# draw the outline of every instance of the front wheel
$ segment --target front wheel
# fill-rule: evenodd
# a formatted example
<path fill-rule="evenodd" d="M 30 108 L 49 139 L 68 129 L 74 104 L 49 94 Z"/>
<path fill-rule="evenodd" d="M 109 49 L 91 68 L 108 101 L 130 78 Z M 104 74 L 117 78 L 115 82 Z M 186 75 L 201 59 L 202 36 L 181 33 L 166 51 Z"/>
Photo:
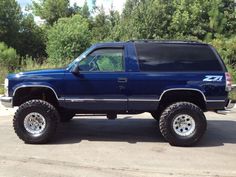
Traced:
<path fill-rule="evenodd" d="M 32 144 L 39 144 L 48 142 L 51 139 L 55 132 L 58 124 L 59 119 L 59 115 L 56 109 L 52 105 L 47 102 L 40 100 L 31 100 L 21 105 L 16 112 L 13 121 L 13 125 L 15 132 L 19 138 L 23 140 L 25 143 Z"/>
<path fill-rule="evenodd" d="M 199 107 L 191 103 L 187 102 L 178 102 L 171 105 L 164 110 L 160 118 L 160 124 L 159 122 L 160 130 L 161 132 L 164 137 L 171 145 L 176 146 L 190 146 L 198 142 L 203 135 L 205 131 L 207 126 L 207 122 L 203 112 Z"/>

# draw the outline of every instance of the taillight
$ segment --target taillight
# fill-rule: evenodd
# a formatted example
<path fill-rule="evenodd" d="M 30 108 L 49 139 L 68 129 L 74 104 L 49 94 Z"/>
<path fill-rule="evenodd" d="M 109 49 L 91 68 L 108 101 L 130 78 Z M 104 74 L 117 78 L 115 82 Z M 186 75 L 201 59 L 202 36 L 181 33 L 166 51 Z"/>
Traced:
<path fill-rule="evenodd" d="M 231 91 L 232 87 L 232 78 L 230 73 L 225 73 L 226 85 L 226 89 L 225 87 L 226 91 Z"/>

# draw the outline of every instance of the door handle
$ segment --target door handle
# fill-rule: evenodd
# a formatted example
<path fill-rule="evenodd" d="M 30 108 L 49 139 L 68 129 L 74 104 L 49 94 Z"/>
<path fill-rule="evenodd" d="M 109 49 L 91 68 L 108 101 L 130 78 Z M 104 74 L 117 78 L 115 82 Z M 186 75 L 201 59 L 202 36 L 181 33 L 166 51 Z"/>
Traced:
<path fill-rule="evenodd" d="M 128 79 L 126 78 L 118 78 L 118 83 L 127 83 Z"/>

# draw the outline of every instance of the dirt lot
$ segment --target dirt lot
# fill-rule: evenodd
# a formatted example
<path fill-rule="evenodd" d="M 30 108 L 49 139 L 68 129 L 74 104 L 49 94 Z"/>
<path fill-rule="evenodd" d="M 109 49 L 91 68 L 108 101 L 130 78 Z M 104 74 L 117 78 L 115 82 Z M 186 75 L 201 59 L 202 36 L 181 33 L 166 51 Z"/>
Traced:
<path fill-rule="evenodd" d="M 54 177 L 59 176 L 81 176 L 86 177 L 99 176 L 103 177 L 118 176 L 141 176 L 145 177 L 162 176 L 160 177 L 171 176 L 236 176 L 236 114 L 224 116 L 213 113 L 207 113 L 208 123 L 208 129 L 206 134 L 200 143 L 196 147 L 186 148 L 172 147 L 164 141 L 159 131 L 156 121 L 151 118 L 150 114 L 132 115 L 121 115 L 116 121 L 107 120 L 103 117 L 77 117 L 69 123 L 61 124 L 53 142 L 46 145 L 26 145 L 16 137 L 12 127 L 12 115 L 14 111 L 10 110 L 5 110 L 0 106 L 0 177 L 21 177 L 44 176 Z"/>

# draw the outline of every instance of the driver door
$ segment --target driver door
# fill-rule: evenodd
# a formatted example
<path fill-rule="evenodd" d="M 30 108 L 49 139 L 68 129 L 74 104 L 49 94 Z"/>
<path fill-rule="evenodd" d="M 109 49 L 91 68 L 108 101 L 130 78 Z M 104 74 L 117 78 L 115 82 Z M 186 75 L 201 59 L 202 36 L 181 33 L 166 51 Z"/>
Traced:
<path fill-rule="evenodd" d="M 127 110 L 127 98 L 126 94 L 127 78 L 127 74 L 125 73 L 124 54 L 123 48 L 104 48 L 100 49 L 96 49 L 89 54 L 82 60 L 78 64 L 79 70 L 80 72 L 77 76 L 69 71 L 65 75 L 65 100 L 66 106 L 79 110 L 83 110 L 86 111 L 91 110 L 99 112 L 99 111 L 122 110 Z"/>

